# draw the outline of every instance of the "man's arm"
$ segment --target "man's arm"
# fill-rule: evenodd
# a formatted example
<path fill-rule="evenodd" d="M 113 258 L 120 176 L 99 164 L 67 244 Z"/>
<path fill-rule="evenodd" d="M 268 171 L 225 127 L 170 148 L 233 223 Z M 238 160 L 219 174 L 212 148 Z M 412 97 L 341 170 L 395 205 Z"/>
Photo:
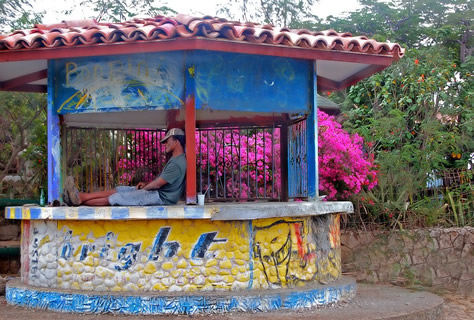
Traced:
<path fill-rule="evenodd" d="M 165 169 L 160 176 L 148 184 L 144 182 L 141 182 L 136 186 L 138 190 L 139 189 L 151 190 L 160 188 L 164 185 L 168 183 L 174 183 L 174 182 L 177 178 L 176 170 L 179 170 L 179 168 L 176 164 L 172 163 L 168 163 L 165 167 Z M 166 180 L 163 178 L 162 177 L 166 177 Z"/>
<path fill-rule="evenodd" d="M 151 182 L 145 185 L 145 183 L 141 182 L 137 185 L 137 188 L 140 189 L 149 190 L 158 189 L 162 187 L 164 185 L 168 183 L 167 181 L 160 177 L 157 178 Z"/>

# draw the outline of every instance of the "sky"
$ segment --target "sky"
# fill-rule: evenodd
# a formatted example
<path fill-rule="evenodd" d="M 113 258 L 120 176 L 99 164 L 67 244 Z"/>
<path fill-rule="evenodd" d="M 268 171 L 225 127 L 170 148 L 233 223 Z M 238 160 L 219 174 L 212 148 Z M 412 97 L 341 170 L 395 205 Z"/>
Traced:
<path fill-rule="evenodd" d="M 46 15 L 42 21 L 47 24 L 52 23 L 57 23 L 63 20 L 76 20 L 88 18 L 94 15 L 92 12 L 88 12 L 81 8 L 76 8 L 72 11 L 71 15 L 65 16 L 58 12 L 65 9 L 70 9 L 74 7 L 74 3 L 78 4 L 79 1 L 70 0 L 54 1 L 45 1 L 37 0 L 34 6 L 34 11 L 46 10 Z M 166 0 L 160 2 L 167 5 L 180 13 L 189 13 L 199 16 L 203 14 L 215 16 L 218 4 L 228 2 L 225 0 Z M 357 0 L 320 0 L 314 6 L 313 13 L 322 18 L 332 15 L 336 16 L 345 12 L 353 11 L 360 7 Z"/>

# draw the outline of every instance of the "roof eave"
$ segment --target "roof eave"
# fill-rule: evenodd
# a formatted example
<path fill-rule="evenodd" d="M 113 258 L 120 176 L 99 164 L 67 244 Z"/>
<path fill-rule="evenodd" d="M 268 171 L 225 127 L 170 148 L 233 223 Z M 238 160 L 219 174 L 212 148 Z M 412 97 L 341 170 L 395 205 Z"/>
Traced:
<path fill-rule="evenodd" d="M 228 52 L 237 52 L 245 54 L 250 54 L 285 57 L 299 59 L 336 61 L 367 64 L 371 66 L 339 82 L 322 78 L 318 78 L 318 90 L 341 90 L 391 65 L 394 61 L 398 60 L 398 56 L 341 51 L 310 48 L 292 47 L 280 45 L 247 43 L 222 39 L 213 39 L 198 37 L 184 39 L 180 38 L 176 39 L 110 43 L 105 43 L 83 46 L 26 49 L 0 51 L 0 63 L 5 62 L 35 60 L 43 60 L 95 56 L 142 53 L 187 50 L 202 50 Z"/>
<path fill-rule="evenodd" d="M 294 47 L 261 43 L 257 44 L 223 39 L 211 39 L 203 37 L 195 37 L 186 39 L 180 38 L 165 40 L 145 40 L 130 42 L 100 43 L 95 45 L 63 47 L 24 49 L 0 51 L 0 62 L 64 58 L 108 55 L 181 50 L 205 50 L 243 53 L 286 57 L 302 59 L 339 61 L 383 65 L 387 66 L 399 58 L 392 55 L 372 54 L 334 50 Z"/>

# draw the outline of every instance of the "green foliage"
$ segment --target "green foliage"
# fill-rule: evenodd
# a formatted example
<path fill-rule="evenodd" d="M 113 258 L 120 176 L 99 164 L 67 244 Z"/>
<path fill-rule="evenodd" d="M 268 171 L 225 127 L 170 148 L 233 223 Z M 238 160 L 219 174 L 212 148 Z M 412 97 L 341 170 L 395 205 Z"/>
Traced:
<path fill-rule="evenodd" d="M 31 12 L 31 6 L 30 1 L 26 0 L 0 0 L 0 33 L 24 28 L 29 27 L 35 23 L 39 23 L 44 13 L 45 12 Z"/>
<path fill-rule="evenodd" d="M 462 219 L 459 213 L 460 204 L 455 205 L 449 197 L 439 201 L 433 200 L 433 195 L 428 196 L 427 191 L 428 177 L 452 168 L 467 168 L 473 148 L 473 85 L 470 62 L 459 65 L 454 50 L 443 48 L 408 49 L 406 56 L 396 64 L 350 88 L 347 95 L 344 113 L 346 118 L 345 127 L 351 131 L 360 134 L 367 143 L 367 151 L 374 154 L 379 167 L 379 184 L 369 193 L 362 195 L 366 201 L 370 200 L 374 205 L 361 204 L 362 208 L 374 222 L 383 223 L 402 228 L 402 222 L 411 225 L 428 225 L 443 222 L 448 224 L 463 225 L 467 223 L 473 223 L 472 219 Z M 442 212 L 447 210 L 457 218 L 441 220 Z M 456 194 L 458 191 L 452 190 L 444 195 Z M 472 192 L 464 195 L 472 201 Z M 470 202 L 467 198 L 463 202 Z"/>
<path fill-rule="evenodd" d="M 39 188 L 43 188 L 47 193 L 47 132 L 45 124 L 46 120 L 44 117 L 39 117 L 41 118 L 31 129 L 29 141 L 31 141 L 22 156 L 23 159 L 30 162 L 32 173 L 28 178 L 29 183 L 34 184 L 33 190 L 36 195 L 39 195 Z"/>
<path fill-rule="evenodd" d="M 19 176 L 23 181 L 22 197 L 32 196 L 34 194 L 39 195 L 39 187 L 46 186 L 46 159 L 46 150 L 47 146 L 46 129 L 46 96 L 43 94 L 34 94 L 7 92 L 0 92 L 0 181 L 9 173 Z M 19 159 L 25 160 L 22 163 Z"/>
<path fill-rule="evenodd" d="M 357 34 L 364 33 L 379 40 L 391 40 L 407 45 L 406 55 L 398 63 L 342 92 L 331 95 L 331 99 L 342 104 L 346 128 L 361 135 L 367 143 L 367 152 L 373 153 L 379 168 L 379 186 L 355 199 L 361 217 L 367 222 L 373 222 L 396 228 L 442 224 L 447 225 L 472 225 L 474 195 L 472 191 L 472 177 L 457 186 L 451 186 L 445 190 L 429 188 L 433 178 L 441 179 L 444 173 L 457 168 L 463 172 L 472 161 L 471 155 L 474 151 L 474 135 L 473 60 L 469 55 L 472 45 L 470 26 L 473 16 L 472 3 L 462 0 L 383 1 L 364 0 L 362 9 L 341 18 L 330 17 L 328 27 Z"/>
<path fill-rule="evenodd" d="M 218 13 L 233 19 L 235 18 L 233 12 L 240 12 L 241 14 L 237 18 L 247 21 L 283 26 L 292 28 L 301 27 L 303 19 L 313 18 L 314 17 L 310 14 L 312 5 L 317 1 L 311 0 L 255 0 L 228 0 L 225 4 L 220 6 Z"/>
<path fill-rule="evenodd" d="M 357 34 L 365 34 L 378 40 L 389 40 L 411 47 L 419 47 L 427 45 L 442 44 L 452 47 L 459 47 L 458 41 L 463 33 L 468 30 L 474 16 L 472 5 L 472 1 L 464 0 L 395 0 L 389 1 L 361 0 L 363 7 L 345 17 L 328 17 L 327 25 L 337 30 Z"/>
<path fill-rule="evenodd" d="M 159 15 L 177 14 L 175 11 L 167 6 L 155 6 L 153 0 L 94 0 L 90 1 L 80 1 L 80 7 L 87 7 L 93 10 L 96 14 L 96 21 L 119 22 L 128 20 L 136 16 L 143 17 L 153 17 Z"/>

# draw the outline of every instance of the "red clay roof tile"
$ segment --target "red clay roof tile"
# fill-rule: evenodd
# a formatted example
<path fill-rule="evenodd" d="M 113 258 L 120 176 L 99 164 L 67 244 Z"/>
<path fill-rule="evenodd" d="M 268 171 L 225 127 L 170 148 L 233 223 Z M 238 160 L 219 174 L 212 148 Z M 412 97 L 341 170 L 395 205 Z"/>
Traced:
<path fill-rule="evenodd" d="M 292 30 L 285 28 L 278 28 L 271 25 L 260 25 L 252 23 L 242 23 L 209 16 L 200 18 L 182 14 L 172 17 L 137 18 L 121 23 L 100 23 L 92 19 L 65 21 L 55 24 L 44 25 L 40 24 L 29 30 L 19 30 L 7 35 L 0 35 L 0 51 L 24 49 L 31 49 L 41 47 L 84 46 L 100 43 L 132 42 L 179 38 L 186 38 L 201 37 L 251 43 L 263 43 L 293 47 L 309 48 L 383 55 L 388 55 L 398 59 L 403 56 L 405 50 L 395 43 L 382 43 L 364 36 L 353 37 L 350 33 L 339 33 L 333 30 L 317 31 L 312 31 L 304 29 Z"/>

